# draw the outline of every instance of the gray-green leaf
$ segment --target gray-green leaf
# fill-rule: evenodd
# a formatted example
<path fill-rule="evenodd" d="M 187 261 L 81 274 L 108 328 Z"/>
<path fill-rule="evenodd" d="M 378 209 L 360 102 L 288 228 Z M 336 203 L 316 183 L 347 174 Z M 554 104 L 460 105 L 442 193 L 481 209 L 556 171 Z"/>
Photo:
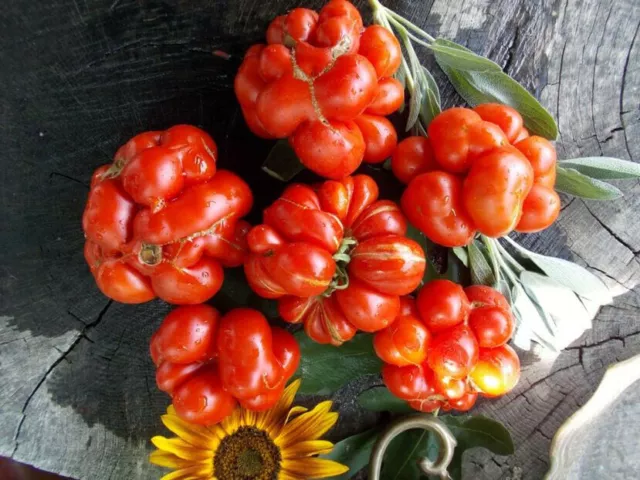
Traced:
<path fill-rule="evenodd" d="M 631 161 L 608 157 L 586 157 L 559 161 L 559 165 L 564 168 L 571 168 L 587 176 L 597 179 L 619 179 L 640 178 L 640 164 Z"/>
<path fill-rule="evenodd" d="M 586 330 L 591 328 L 592 317 L 574 292 L 550 278 L 534 272 L 525 271 L 521 273 L 520 280 L 527 291 L 544 311 L 554 319 L 555 323 L 554 333 L 555 345 L 561 349 L 566 347 L 582 334 Z"/>
<path fill-rule="evenodd" d="M 468 245 L 467 249 L 469 256 L 469 261 L 472 283 L 493 286 L 495 285 L 497 280 L 492 269 L 492 268 L 483 251 L 475 240 L 470 244 Z"/>
<path fill-rule="evenodd" d="M 573 291 L 582 297 L 592 300 L 602 305 L 612 302 L 612 296 L 608 287 L 598 277 L 581 266 L 569 261 L 562 259 L 543 255 L 529 251 L 510 238 L 508 237 L 503 237 L 507 242 L 517 250 L 519 254 L 533 262 L 539 268 L 549 277 Z"/>
<path fill-rule="evenodd" d="M 436 39 L 431 48 L 438 64 L 447 76 L 458 93 L 472 106 L 484 103 L 500 103 L 512 106 L 522 115 L 525 125 L 530 132 L 551 139 L 556 139 L 558 132 L 556 122 L 548 111 L 521 85 L 502 71 L 499 65 L 486 58 L 476 54 L 470 50 L 453 42 L 443 39 Z"/>
<path fill-rule="evenodd" d="M 598 200 L 610 200 L 619 198 L 624 195 L 618 188 L 610 184 L 583 174 L 573 168 L 565 168 L 558 165 L 556 168 L 557 175 L 555 189 L 562 192 L 575 196 L 587 199 Z"/>
<path fill-rule="evenodd" d="M 512 307 L 518 321 L 516 327 L 516 331 L 513 338 L 515 345 L 526 350 L 530 348 L 530 340 L 534 340 L 541 345 L 546 348 L 553 351 L 560 351 L 555 343 L 551 322 L 536 306 L 527 293 L 519 283 L 513 285 L 513 300 Z"/>

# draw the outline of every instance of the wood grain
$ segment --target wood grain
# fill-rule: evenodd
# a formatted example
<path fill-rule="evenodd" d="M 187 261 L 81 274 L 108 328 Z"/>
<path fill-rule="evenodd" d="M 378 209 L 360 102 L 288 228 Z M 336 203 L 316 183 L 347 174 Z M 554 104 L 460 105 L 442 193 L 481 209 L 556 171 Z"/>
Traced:
<path fill-rule="evenodd" d="M 278 193 L 279 184 L 258 171 L 270 145 L 247 133 L 232 93 L 233 76 L 243 50 L 261 39 L 270 18 L 302 3 L 294 1 L 136 0 L 18 0 L 1 4 L 0 141 L 2 145 L 0 267 L 0 454 L 73 478 L 108 479 L 155 478 L 161 473 L 147 462 L 150 435 L 163 431 L 158 418 L 168 401 L 154 386 L 153 367 L 146 353 L 149 336 L 169 307 L 157 301 L 140 307 L 111 303 L 98 292 L 83 260 L 80 220 L 90 175 L 97 166 L 108 162 L 118 145 L 140 130 L 165 128 L 176 123 L 194 123 L 212 133 L 221 149 L 221 165 L 246 172 L 259 202 L 266 203 Z M 384 2 L 433 34 L 449 38 L 493 59 L 537 95 L 556 117 L 561 131 L 557 146 L 561 158 L 602 154 L 640 161 L 639 48 L 640 9 L 636 0 L 523 0 L 403 1 Z M 467 478 L 540 478 L 548 467 L 549 442 L 560 424 L 591 396 L 608 364 L 640 353 L 640 216 L 640 182 L 618 182 L 626 197 L 614 202 L 587 202 L 565 198 L 560 222 L 543 234 L 519 238 L 529 249 L 569 258 L 590 268 L 615 290 L 615 303 L 602 309 L 592 328 L 557 358 L 526 358 L 522 382 L 510 396 L 480 405 L 477 410 L 502 421 L 512 433 L 518 450 L 511 458 L 493 457 L 482 450 L 465 455 Z M 352 434 L 374 423 L 377 417 L 358 409 L 354 396 L 376 379 L 362 379 L 344 388 L 334 397 L 343 417 L 334 435 Z M 447 107 L 461 102 L 426 51 L 422 59 L 435 72 Z M 216 49 L 232 54 L 230 61 L 211 54 Z M 323 3 L 315 0 L 304 4 L 316 8 Z"/>

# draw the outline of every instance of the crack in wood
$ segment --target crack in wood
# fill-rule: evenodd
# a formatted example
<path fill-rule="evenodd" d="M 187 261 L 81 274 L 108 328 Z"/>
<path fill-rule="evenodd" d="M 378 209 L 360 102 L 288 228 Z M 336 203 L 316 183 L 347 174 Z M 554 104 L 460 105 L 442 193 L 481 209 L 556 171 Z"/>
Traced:
<path fill-rule="evenodd" d="M 62 351 L 56 348 L 61 354 L 50 366 L 42 377 L 31 391 L 23 405 L 21 412 L 22 416 L 16 430 L 14 437 L 14 447 L 10 455 L 10 458 L 14 458 L 20 443 L 19 442 L 19 438 L 26 416 L 26 411 L 32 399 L 43 384 L 56 367 L 68 356 L 79 343 L 88 329 L 95 328 L 102 320 L 107 311 L 113 303 L 113 300 L 109 300 L 103 309 L 99 313 L 96 320 L 86 325 L 80 333 L 79 333 L 66 351 Z"/>
<path fill-rule="evenodd" d="M 617 235 L 611 228 L 598 218 L 598 216 L 593 212 L 589 206 L 587 201 L 582 201 L 586 209 L 595 220 L 615 239 L 635 256 L 639 254 L 640 250 L 638 251 L 634 251 L 633 247 L 632 247 Z"/>

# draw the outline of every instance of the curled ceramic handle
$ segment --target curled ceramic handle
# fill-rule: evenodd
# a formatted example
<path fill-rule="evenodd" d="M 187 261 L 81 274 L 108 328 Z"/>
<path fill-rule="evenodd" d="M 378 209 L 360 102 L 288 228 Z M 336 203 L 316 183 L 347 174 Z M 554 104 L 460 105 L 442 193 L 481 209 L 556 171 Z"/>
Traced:
<path fill-rule="evenodd" d="M 415 415 L 402 418 L 394 422 L 381 434 L 373 448 L 372 454 L 370 459 L 369 476 L 369 480 L 380 480 L 380 472 L 385 451 L 392 440 L 398 435 L 406 430 L 415 429 L 424 429 L 433 433 L 437 438 L 440 445 L 438 457 L 435 462 L 431 462 L 428 458 L 423 458 L 419 460 L 419 468 L 427 475 L 436 475 L 443 479 L 450 479 L 447 468 L 451 462 L 456 445 L 456 440 L 452 434 L 442 421 L 431 415 Z"/>

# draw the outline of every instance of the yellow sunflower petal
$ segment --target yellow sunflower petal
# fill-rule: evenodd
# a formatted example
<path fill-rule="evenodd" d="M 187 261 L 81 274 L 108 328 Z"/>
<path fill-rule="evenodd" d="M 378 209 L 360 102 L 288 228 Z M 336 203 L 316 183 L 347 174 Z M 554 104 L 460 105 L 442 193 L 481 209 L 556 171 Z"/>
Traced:
<path fill-rule="evenodd" d="M 291 476 L 296 475 L 306 479 L 316 479 L 336 476 L 346 473 L 350 468 L 337 462 L 331 460 L 316 458 L 305 458 L 301 459 L 284 460 L 281 465 L 284 472 Z"/>
<path fill-rule="evenodd" d="M 282 395 L 274 407 L 259 415 L 256 421 L 257 428 L 264 430 L 271 434 L 273 437 L 277 436 L 278 432 L 272 432 L 273 428 L 280 427 L 283 422 L 299 388 L 300 384 L 300 379 L 297 379 L 289 384 L 285 389 Z"/>
<path fill-rule="evenodd" d="M 301 458 L 319 454 L 325 454 L 330 452 L 333 448 L 333 443 L 325 440 L 310 440 L 304 441 L 292 445 L 281 451 L 283 459 Z"/>
<path fill-rule="evenodd" d="M 172 415 L 177 415 L 175 408 L 171 403 L 167 408 L 167 414 Z"/>
<path fill-rule="evenodd" d="M 243 425 L 248 426 L 255 426 L 258 415 L 258 413 L 250 410 L 243 409 Z"/>
<path fill-rule="evenodd" d="M 161 419 L 164 425 L 171 431 L 183 440 L 196 447 L 204 449 L 211 449 L 212 440 L 210 432 L 204 427 L 186 422 L 177 416 L 171 415 L 162 415 Z"/>
<path fill-rule="evenodd" d="M 211 477 L 211 469 L 204 466 L 198 465 L 193 466 L 174 471 L 167 474 L 162 477 L 161 480 L 185 480 L 189 478 L 193 478 L 205 480 Z"/>
<path fill-rule="evenodd" d="M 182 459 L 171 453 L 166 452 L 161 450 L 154 450 L 149 456 L 149 460 L 152 464 L 166 468 L 177 469 L 192 465 L 193 462 L 186 460 Z"/>
<path fill-rule="evenodd" d="M 199 461 L 211 459 L 213 456 L 212 450 L 205 450 L 196 448 L 179 438 L 168 438 L 160 436 L 154 436 L 151 440 L 154 445 L 160 450 L 171 453 L 182 459 L 194 461 Z"/>
<path fill-rule="evenodd" d="M 302 414 L 295 418 L 283 428 L 279 436 L 273 441 L 283 449 L 295 443 L 307 440 L 315 440 L 319 438 L 331 428 L 336 422 L 339 415 L 335 412 L 329 412 L 333 402 L 328 401 L 319 403 L 312 411 Z"/>
<path fill-rule="evenodd" d="M 297 416 L 302 413 L 308 412 L 308 408 L 300 406 L 295 406 L 289 411 L 286 418 L 284 422 L 284 424 L 288 423 L 291 419 Z"/>
<path fill-rule="evenodd" d="M 234 409 L 232 413 L 222 421 L 219 425 L 225 432 L 228 436 L 232 434 L 243 424 L 243 416 L 242 409 L 238 407 Z"/>
<path fill-rule="evenodd" d="M 305 478 L 297 475 L 289 474 L 289 473 L 282 470 L 281 470 L 278 475 L 278 480 L 305 480 Z"/>

